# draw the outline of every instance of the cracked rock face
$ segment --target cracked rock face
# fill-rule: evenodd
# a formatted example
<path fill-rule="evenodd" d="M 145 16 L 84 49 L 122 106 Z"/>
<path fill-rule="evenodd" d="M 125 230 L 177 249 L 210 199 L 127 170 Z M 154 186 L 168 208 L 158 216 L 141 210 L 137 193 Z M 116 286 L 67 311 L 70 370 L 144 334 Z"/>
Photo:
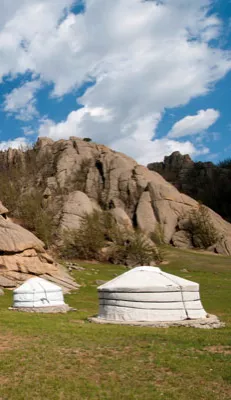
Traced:
<path fill-rule="evenodd" d="M 85 141 L 72 136 L 69 140 L 60 140 L 55 142 L 47 138 L 39 138 L 34 149 L 36 160 L 47 160 L 41 165 L 45 165 L 37 173 L 36 182 L 43 182 L 43 188 L 44 198 L 48 205 L 55 205 L 59 198 L 59 225 L 60 231 L 64 228 L 78 229 L 84 214 L 96 209 L 113 210 L 116 219 L 125 221 L 129 225 L 137 226 L 147 233 L 154 232 L 157 227 L 161 226 L 166 243 L 172 243 L 181 247 L 192 247 L 191 239 L 185 232 L 184 223 L 192 210 L 198 208 L 198 203 L 187 195 L 181 193 L 156 172 L 151 171 L 147 168 L 138 164 L 132 159 L 124 154 L 113 151 L 105 146 Z M 231 254 L 231 225 L 210 209 L 210 217 L 219 233 L 224 237 L 221 244 L 213 246 L 212 250 L 220 253 Z M 22 157 L 15 150 L 14 154 L 5 152 L 6 163 L 13 160 L 15 153 L 18 158 Z M 46 166 L 51 165 L 50 171 Z"/>
<path fill-rule="evenodd" d="M 6 215 L 7 210 L 2 207 L 0 202 L 0 287 L 11 289 L 13 289 L 24 281 L 34 276 L 39 276 L 51 281 L 57 283 L 67 292 L 78 287 L 78 286 L 60 265 L 54 262 L 52 258 L 45 252 L 43 242 L 42 242 L 30 232 L 8 219 Z"/>

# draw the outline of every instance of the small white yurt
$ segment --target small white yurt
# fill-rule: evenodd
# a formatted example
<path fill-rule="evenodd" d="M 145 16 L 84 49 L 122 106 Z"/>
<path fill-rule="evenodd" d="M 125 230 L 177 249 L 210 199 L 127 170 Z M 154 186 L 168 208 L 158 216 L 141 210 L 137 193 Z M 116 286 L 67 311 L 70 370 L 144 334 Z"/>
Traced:
<path fill-rule="evenodd" d="M 62 288 L 53 283 L 39 277 L 35 277 L 30 279 L 25 282 L 20 286 L 13 291 L 13 309 L 20 309 L 28 311 L 33 310 L 44 310 L 49 308 L 54 312 L 59 311 L 67 311 L 68 307 L 64 302 L 64 300 Z"/>
<path fill-rule="evenodd" d="M 160 268 L 147 266 L 135 268 L 104 284 L 98 287 L 99 303 L 99 312 L 98 319 L 107 321 L 130 322 L 146 322 L 165 321 L 169 322 L 174 321 L 181 321 L 191 319 L 201 319 L 206 318 L 207 314 L 203 308 L 200 299 L 199 286 L 198 284 L 182 278 L 163 272 Z"/>

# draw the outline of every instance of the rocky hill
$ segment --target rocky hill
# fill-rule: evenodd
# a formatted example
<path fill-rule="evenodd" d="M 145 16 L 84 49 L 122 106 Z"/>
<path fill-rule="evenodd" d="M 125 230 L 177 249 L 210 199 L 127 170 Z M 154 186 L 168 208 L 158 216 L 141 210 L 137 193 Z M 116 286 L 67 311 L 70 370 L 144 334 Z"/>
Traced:
<path fill-rule="evenodd" d="M 171 183 L 180 191 L 190 196 L 211 208 L 218 213 L 225 219 L 231 223 L 231 163 L 221 163 L 217 166 L 210 162 L 193 162 L 189 155 L 183 155 L 178 152 L 174 152 L 169 156 L 165 157 L 163 162 L 152 163 L 148 165 L 149 170 L 157 172 L 164 177 L 167 181 Z"/>
<path fill-rule="evenodd" d="M 45 252 L 43 242 L 37 238 L 30 232 L 18 225 L 14 223 L 7 217 L 8 211 L 0 201 L 0 287 L 9 288 L 13 288 L 24 281 L 36 275 L 56 283 L 63 287 L 65 292 L 78 288 L 78 286 L 59 264 L 55 263 L 51 257 Z"/>
<path fill-rule="evenodd" d="M 27 194 L 30 201 L 34 195 L 35 200 L 39 199 L 44 210 L 49 210 L 56 225 L 55 232 L 60 233 L 67 229 L 78 229 L 84 215 L 95 210 L 108 210 L 114 217 L 117 222 L 135 226 L 148 234 L 156 231 L 157 228 L 162 230 L 165 242 L 182 247 L 193 247 L 195 243 L 188 229 L 188 222 L 191 212 L 198 209 L 198 202 L 186 195 L 181 193 L 158 173 L 138 164 L 132 159 L 121 153 L 116 152 L 102 145 L 91 143 L 72 136 L 69 140 L 60 140 L 55 142 L 47 138 L 39 138 L 34 148 L 24 152 L 17 150 L 10 150 L 0 153 L 0 198 L 2 193 L 5 204 L 12 210 L 16 205 L 11 202 L 17 192 L 17 203 L 23 195 Z M 231 255 L 231 225 L 212 210 L 208 210 L 209 216 L 219 234 L 220 240 L 211 248 L 217 252 Z M 17 182 L 18 186 L 11 185 L 12 196 L 5 190 L 9 188 L 9 176 L 11 181 Z M 45 225 L 49 228 L 49 220 Z"/>

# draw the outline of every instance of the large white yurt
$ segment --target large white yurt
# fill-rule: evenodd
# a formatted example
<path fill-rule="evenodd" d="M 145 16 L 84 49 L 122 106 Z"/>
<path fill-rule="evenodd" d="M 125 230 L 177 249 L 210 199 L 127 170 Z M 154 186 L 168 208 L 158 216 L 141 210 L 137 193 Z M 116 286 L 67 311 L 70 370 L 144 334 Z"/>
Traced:
<path fill-rule="evenodd" d="M 25 282 L 20 286 L 13 291 L 13 309 L 32 310 L 42 310 L 48 308 L 55 312 L 55 310 L 66 311 L 69 307 L 65 304 L 64 300 L 62 288 L 53 283 L 39 277 L 35 277 L 30 279 Z"/>
<path fill-rule="evenodd" d="M 206 318 L 207 314 L 203 308 L 200 300 L 199 285 L 188 280 L 163 272 L 160 268 L 147 266 L 135 268 L 98 287 L 99 303 L 99 312 L 98 319 L 107 321 L 130 322 L 181 321 L 191 319 L 201 319 Z"/>

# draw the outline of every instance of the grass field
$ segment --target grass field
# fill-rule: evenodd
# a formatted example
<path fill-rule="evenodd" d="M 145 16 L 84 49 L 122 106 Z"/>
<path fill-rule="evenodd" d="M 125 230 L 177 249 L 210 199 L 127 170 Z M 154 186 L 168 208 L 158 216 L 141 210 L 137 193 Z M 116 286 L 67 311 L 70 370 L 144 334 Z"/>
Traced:
<path fill-rule="evenodd" d="M 164 252 L 169 263 L 160 267 L 166 271 L 199 282 L 201 286 L 201 295 L 204 306 L 207 311 L 218 315 L 226 323 L 226 327 L 218 330 L 207 330 L 188 328 L 150 328 L 92 324 L 87 321 L 88 317 L 97 313 L 97 301 L 96 280 L 108 280 L 125 271 L 124 267 L 95 264 L 82 264 L 87 268 L 83 271 L 72 273 L 82 286 L 78 292 L 66 296 L 66 301 L 78 310 L 64 315 L 40 315 L 14 312 L 7 310 L 12 302 L 12 293 L 8 292 L 0 298 L 0 400 L 157 400 L 161 399 L 166 400 L 231 400 L 231 257 L 218 256 L 195 252 L 178 250 L 167 247 Z"/>

